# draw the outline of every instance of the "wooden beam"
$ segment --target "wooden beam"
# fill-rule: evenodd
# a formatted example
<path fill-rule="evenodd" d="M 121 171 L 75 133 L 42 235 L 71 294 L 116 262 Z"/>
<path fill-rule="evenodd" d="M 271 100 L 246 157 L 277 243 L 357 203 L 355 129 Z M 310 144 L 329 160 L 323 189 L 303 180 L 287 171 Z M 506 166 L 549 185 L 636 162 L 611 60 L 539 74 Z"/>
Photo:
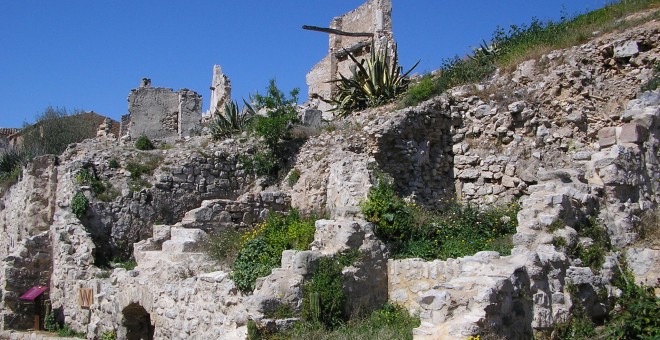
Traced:
<path fill-rule="evenodd" d="M 322 32 L 339 35 L 357 37 L 369 37 L 373 38 L 375 34 L 366 32 L 359 33 L 347 32 L 339 30 L 314 26 L 303 25 L 302 28 L 306 30 L 309 30 Z"/>

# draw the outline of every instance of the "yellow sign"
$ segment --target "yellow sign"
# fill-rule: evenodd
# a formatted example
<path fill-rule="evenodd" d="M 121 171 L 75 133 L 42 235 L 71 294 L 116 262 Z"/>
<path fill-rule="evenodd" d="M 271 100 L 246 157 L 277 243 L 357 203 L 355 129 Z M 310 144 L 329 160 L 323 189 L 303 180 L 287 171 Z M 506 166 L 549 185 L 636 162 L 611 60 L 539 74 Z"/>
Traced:
<path fill-rule="evenodd" d="M 78 300 L 79 306 L 83 308 L 90 308 L 93 302 L 93 297 L 94 293 L 92 288 L 81 288 L 79 289 Z"/>

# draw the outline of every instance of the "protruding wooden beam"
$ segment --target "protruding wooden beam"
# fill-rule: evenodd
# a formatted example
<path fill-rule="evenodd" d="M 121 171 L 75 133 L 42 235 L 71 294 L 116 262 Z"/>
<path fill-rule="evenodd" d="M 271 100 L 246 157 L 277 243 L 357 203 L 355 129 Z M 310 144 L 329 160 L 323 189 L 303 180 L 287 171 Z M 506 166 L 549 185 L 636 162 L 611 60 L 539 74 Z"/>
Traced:
<path fill-rule="evenodd" d="M 373 33 L 363 32 L 347 32 L 339 30 L 314 26 L 303 25 L 302 28 L 306 30 L 309 30 L 322 32 L 339 35 L 357 37 L 369 37 L 373 38 L 374 34 Z"/>

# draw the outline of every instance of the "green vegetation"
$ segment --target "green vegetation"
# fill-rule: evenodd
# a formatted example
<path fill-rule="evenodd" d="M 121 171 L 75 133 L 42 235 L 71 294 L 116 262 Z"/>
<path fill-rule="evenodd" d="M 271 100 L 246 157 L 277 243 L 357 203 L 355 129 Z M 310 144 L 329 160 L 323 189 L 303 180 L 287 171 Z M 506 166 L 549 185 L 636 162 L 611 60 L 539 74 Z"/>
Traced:
<path fill-rule="evenodd" d="M 255 229 L 243 235 L 241 248 L 235 260 L 231 277 L 240 290 L 247 292 L 253 291 L 256 279 L 270 274 L 271 270 L 279 266 L 281 262 L 282 251 L 290 249 L 307 250 L 314 237 L 316 216 L 303 218 L 296 210 L 292 210 L 285 216 L 271 212 L 265 221 L 257 225 Z"/>
<path fill-rule="evenodd" d="M 64 325 L 57 329 L 56 332 L 58 337 L 72 337 L 84 339 L 86 338 L 86 334 L 83 332 L 78 332 L 73 329 L 69 326 L 65 324 Z"/>
<path fill-rule="evenodd" d="M 260 176 L 271 176 L 275 177 L 279 168 L 279 161 L 269 148 L 264 151 L 258 151 L 253 154 L 241 155 L 238 156 L 239 161 L 243 166 L 246 172 Z"/>
<path fill-rule="evenodd" d="M 85 338 L 86 334 L 82 332 L 77 332 L 65 324 L 61 326 L 56 320 L 55 313 L 51 310 L 46 316 L 44 320 L 44 327 L 47 331 L 56 333 L 58 337 L 68 337 Z"/>
<path fill-rule="evenodd" d="M 98 126 L 93 119 L 89 119 L 84 112 L 75 111 L 71 114 L 64 108 L 58 108 L 48 107 L 43 113 L 38 116 L 35 125 L 25 124 L 20 133 L 22 143 L 21 147 L 11 148 L 0 151 L 0 189 L 5 190 L 18 181 L 21 171 L 21 167 L 27 164 L 35 157 L 46 154 L 60 155 L 71 143 L 80 142 L 84 139 L 94 137 Z"/>
<path fill-rule="evenodd" d="M 146 153 L 141 156 L 139 160 L 129 160 L 126 165 L 126 170 L 128 170 L 130 174 L 129 187 L 132 191 L 138 191 L 144 188 L 148 188 L 152 186 L 150 182 L 144 179 L 143 175 L 151 176 L 160 163 L 163 161 L 161 156 Z"/>
<path fill-rule="evenodd" d="M 350 52 L 344 51 L 353 62 L 355 67 L 351 68 L 351 76 L 347 77 L 341 74 L 339 79 L 335 80 L 337 84 L 337 92 L 328 102 L 335 107 L 331 110 L 336 112 L 339 117 L 371 107 L 383 105 L 391 101 L 407 89 L 409 81 L 408 74 L 417 66 L 418 62 L 404 74 L 402 68 L 398 63 L 396 48 L 393 56 L 391 57 L 387 48 L 383 50 L 376 50 L 372 42 L 370 58 L 359 61 Z"/>
<path fill-rule="evenodd" d="M 214 117 L 212 121 L 209 125 L 210 132 L 213 139 L 218 140 L 230 136 L 234 134 L 241 133 L 247 130 L 252 119 L 256 114 L 255 110 L 246 102 L 244 100 L 245 108 L 241 113 L 236 102 L 232 101 L 224 104 L 224 111 L 222 114 L 217 107 L 214 113 Z"/>
<path fill-rule="evenodd" d="M 29 159 L 40 155 L 47 154 L 59 155 L 66 149 L 69 144 L 83 141 L 85 139 L 95 137 L 99 123 L 95 120 L 86 115 L 88 114 L 78 111 L 69 114 L 65 108 L 58 108 L 48 107 L 42 114 L 37 117 L 35 124 L 31 125 L 25 124 L 21 131 L 22 143 L 22 149 L 29 155 Z"/>
<path fill-rule="evenodd" d="M 145 151 L 148 150 L 152 150 L 155 148 L 151 141 L 150 140 L 146 135 L 140 135 L 135 142 L 135 147 L 136 149 Z"/>
<path fill-rule="evenodd" d="M 101 201 L 106 202 L 110 202 L 116 198 L 121 194 L 115 189 L 113 189 L 112 184 L 106 181 L 99 179 L 93 167 L 88 165 L 81 169 L 78 173 L 75 178 L 77 183 L 81 185 L 89 186 L 92 190 L 97 198 Z"/>
<path fill-rule="evenodd" d="M 211 235 L 208 242 L 205 247 L 205 250 L 209 257 L 218 263 L 229 266 L 234 263 L 241 248 L 241 241 L 242 233 L 233 229 L 225 229 L 215 234 Z"/>
<path fill-rule="evenodd" d="M 528 25 L 513 25 L 507 30 L 499 28 L 495 31 L 489 43 L 484 42 L 467 58 L 454 57 L 443 61 L 439 74 L 434 80 L 428 80 L 424 79 L 410 88 L 401 101 L 402 105 L 409 106 L 415 105 L 434 96 L 438 95 L 455 86 L 478 82 L 490 76 L 498 68 L 509 69 L 525 60 L 537 58 L 543 54 L 556 49 L 565 48 L 583 43 L 597 31 L 603 33 L 625 28 L 626 24 L 618 20 L 631 13 L 658 6 L 659 0 L 626 0 L 616 2 L 597 10 L 570 18 L 563 17 L 559 22 L 543 22 L 535 19 Z M 658 14 L 646 20 L 658 19 Z M 657 80 L 649 86 L 657 86 Z"/>
<path fill-rule="evenodd" d="M 573 259 L 581 259 L 582 265 L 590 267 L 594 271 L 599 271 L 603 264 L 605 259 L 605 253 L 613 249 L 606 231 L 597 221 L 595 217 L 589 217 L 580 223 L 576 224 L 575 228 L 578 233 L 578 237 L 583 238 L 590 238 L 592 241 L 590 245 L 583 245 L 579 243 L 574 245 L 568 245 L 566 240 L 560 237 L 553 238 L 553 245 L 564 250 L 569 257 Z"/>
<path fill-rule="evenodd" d="M 344 266 L 337 260 L 332 258 L 324 257 L 319 260 L 318 266 L 310 280 L 305 283 L 303 290 L 304 294 L 302 314 L 303 319 L 312 323 L 319 323 L 328 329 L 334 328 L 343 323 L 345 319 L 343 313 L 344 304 L 346 298 L 342 288 L 342 278 L 341 273 Z"/>
<path fill-rule="evenodd" d="M 257 146 L 257 150 L 253 154 L 241 155 L 239 159 L 248 173 L 260 176 L 268 176 L 272 179 L 276 178 L 280 170 L 287 165 L 287 156 L 290 152 L 290 143 L 293 139 L 291 132 L 293 125 L 297 120 L 296 106 L 299 89 L 293 89 L 288 97 L 277 88 L 275 81 L 271 79 L 265 95 L 256 94 L 251 100 L 253 106 L 246 104 L 252 116 L 248 127 L 248 131 L 261 139 L 263 144 Z M 264 116 L 253 112 L 265 112 Z"/>
<path fill-rule="evenodd" d="M 509 255 L 512 247 L 511 237 L 515 232 L 517 224 L 516 215 L 520 208 L 514 203 L 504 206 L 492 207 L 482 210 L 468 204 L 466 205 L 452 201 L 444 211 L 427 211 L 398 197 L 391 182 L 381 176 L 377 184 L 372 187 L 366 200 L 361 205 L 362 212 L 367 220 L 374 223 L 376 235 L 391 246 L 394 258 L 404 258 L 417 257 L 429 260 L 436 259 L 458 258 L 486 250 L 498 251 L 503 255 Z"/>
<path fill-rule="evenodd" d="M 117 332 L 113 330 L 111 331 L 107 331 L 101 334 L 100 340 L 116 340 L 117 336 L 116 333 Z"/>
<path fill-rule="evenodd" d="M 255 134 L 263 139 L 267 147 L 270 148 L 277 155 L 280 150 L 281 142 L 289 138 L 289 133 L 293 123 L 297 120 L 296 108 L 299 89 L 291 90 L 289 98 L 277 88 L 274 78 L 270 82 L 265 95 L 256 94 L 253 98 L 255 111 L 266 110 L 266 116 L 256 115 L 250 128 Z"/>
<path fill-rule="evenodd" d="M 567 288 L 575 301 L 569 318 L 566 322 L 555 325 L 553 333 L 553 339 L 622 339 L 656 339 L 660 337 L 660 298 L 656 297 L 653 288 L 635 284 L 633 275 L 624 268 L 622 273 L 614 283 L 622 292 L 621 296 L 613 298 L 615 306 L 609 314 L 603 326 L 597 326 L 587 315 L 582 304 L 575 286 L 568 286 Z"/>
<path fill-rule="evenodd" d="M 387 304 L 381 308 L 364 317 L 359 317 L 353 318 L 339 325 L 333 329 L 328 329 L 319 323 L 301 322 L 296 325 L 292 330 L 280 334 L 276 334 L 264 337 L 268 339 L 293 339 L 340 340 L 360 340 L 383 339 L 399 339 L 412 340 L 413 337 L 412 330 L 420 325 L 419 319 L 410 315 L 404 308 L 395 305 Z"/>
<path fill-rule="evenodd" d="M 112 169 L 116 169 L 120 167 L 119 161 L 115 158 L 113 158 L 108 161 L 108 167 Z"/>
<path fill-rule="evenodd" d="M 131 259 L 126 260 L 122 260 L 116 259 L 112 261 L 112 267 L 115 268 L 121 268 L 125 269 L 129 271 L 134 269 L 137 265 L 137 264 L 136 260 L 131 258 Z"/>
<path fill-rule="evenodd" d="M 608 322 L 604 332 L 609 339 L 656 339 L 660 338 L 660 299 L 656 296 L 653 288 L 637 285 L 631 272 L 625 270 L 617 283 L 618 288 L 622 290 L 622 294 L 617 300 L 617 305 L 610 314 L 610 321 Z"/>
<path fill-rule="evenodd" d="M 292 187 L 297 183 L 300 178 L 301 174 L 299 170 L 294 168 L 290 173 L 287 179 L 287 181 L 290 187 Z"/>
<path fill-rule="evenodd" d="M 19 149 L 11 148 L 0 150 L 0 192 L 2 192 L 18 181 L 22 171 L 22 166 L 28 161 L 26 153 Z"/>
<path fill-rule="evenodd" d="M 73 197 L 71 201 L 71 210 L 74 215 L 80 219 L 81 218 L 86 215 L 89 204 L 89 201 L 86 196 L 82 193 L 78 191 Z"/>

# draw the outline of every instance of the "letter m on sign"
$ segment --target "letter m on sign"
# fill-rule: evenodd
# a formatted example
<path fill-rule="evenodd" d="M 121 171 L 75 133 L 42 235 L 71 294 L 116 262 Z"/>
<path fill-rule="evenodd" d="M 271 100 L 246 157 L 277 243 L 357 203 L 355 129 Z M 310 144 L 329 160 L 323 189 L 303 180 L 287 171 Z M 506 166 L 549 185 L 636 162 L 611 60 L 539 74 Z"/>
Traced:
<path fill-rule="evenodd" d="M 83 308 L 88 308 L 92 305 L 93 301 L 93 289 L 89 288 L 81 288 L 79 289 L 78 300 L 79 306 Z"/>

